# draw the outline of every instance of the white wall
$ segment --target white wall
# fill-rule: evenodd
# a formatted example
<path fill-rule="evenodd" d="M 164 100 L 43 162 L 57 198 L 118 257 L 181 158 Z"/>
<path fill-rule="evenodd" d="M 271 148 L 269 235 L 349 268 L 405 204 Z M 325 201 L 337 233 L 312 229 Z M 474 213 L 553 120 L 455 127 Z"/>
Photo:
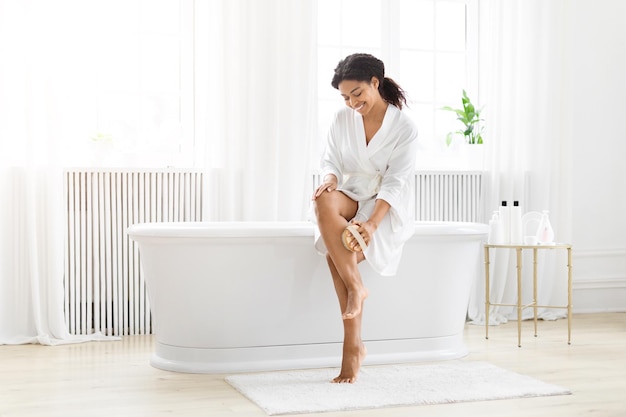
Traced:
<path fill-rule="evenodd" d="M 626 2 L 622 0 L 575 0 L 567 3 L 571 11 L 569 46 L 571 50 L 569 82 L 571 90 L 569 95 L 572 99 L 572 125 L 573 171 L 572 178 L 573 196 L 574 292 L 574 312 L 611 311 L 626 311 L 626 31 L 622 30 L 626 14 Z"/>

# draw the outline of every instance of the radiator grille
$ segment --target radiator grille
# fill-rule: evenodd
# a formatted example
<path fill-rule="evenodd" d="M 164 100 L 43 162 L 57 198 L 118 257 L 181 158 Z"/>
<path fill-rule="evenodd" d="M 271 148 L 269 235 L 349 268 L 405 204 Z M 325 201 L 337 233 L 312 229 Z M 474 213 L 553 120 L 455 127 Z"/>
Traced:
<path fill-rule="evenodd" d="M 415 183 L 416 191 L 415 216 L 416 220 L 425 221 L 456 221 L 479 222 L 481 217 L 480 204 L 483 172 L 452 172 L 420 172 L 416 174 Z"/>
<path fill-rule="evenodd" d="M 150 334 L 152 330 L 150 309 L 143 276 L 141 270 L 138 250 L 126 234 L 126 229 L 132 224 L 151 221 L 200 221 L 202 216 L 202 173 L 195 171 L 153 171 L 69 170 L 64 173 L 65 192 L 67 207 L 67 237 L 64 281 L 65 293 L 65 318 L 71 334 L 88 334 L 94 331 L 109 335 Z"/>

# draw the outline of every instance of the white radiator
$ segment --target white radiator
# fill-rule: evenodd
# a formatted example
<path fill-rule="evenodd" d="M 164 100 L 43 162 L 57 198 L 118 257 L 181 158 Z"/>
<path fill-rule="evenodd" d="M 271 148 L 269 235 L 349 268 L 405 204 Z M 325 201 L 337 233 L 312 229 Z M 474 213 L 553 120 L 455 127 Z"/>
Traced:
<path fill-rule="evenodd" d="M 417 171 L 415 175 L 415 221 L 460 221 L 477 222 L 481 221 L 480 202 L 483 180 L 483 172 L 479 171 Z M 319 174 L 313 174 L 313 190 L 321 181 Z"/>
<path fill-rule="evenodd" d="M 64 281 L 65 291 L 65 318 L 71 334 L 88 334 L 94 331 L 109 335 L 150 334 L 152 330 L 150 309 L 143 276 L 141 270 L 138 250 L 126 234 L 126 228 L 135 223 L 153 221 L 200 221 L 202 217 L 202 173 L 194 170 L 69 170 L 64 173 L 65 191 L 67 206 L 67 237 Z"/>
<path fill-rule="evenodd" d="M 416 192 L 415 219 L 422 221 L 459 221 L 476 222 L 481 221 L 480 205 L 483 177 L 483 173 L 479 171 L 463 172 L 459 171 L 439 172 L 416 172 L 415 182 Z"/>

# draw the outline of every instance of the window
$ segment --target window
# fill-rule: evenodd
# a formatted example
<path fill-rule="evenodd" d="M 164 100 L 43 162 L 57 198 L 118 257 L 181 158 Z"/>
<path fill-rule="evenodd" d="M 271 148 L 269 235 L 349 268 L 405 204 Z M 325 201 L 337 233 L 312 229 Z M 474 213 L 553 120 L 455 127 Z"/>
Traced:
<path fill-rule="evenodd" d="M 194 71 L 194 65 L 208 60 L 207 52 L 199 48 L 193 33 L 208 24 L 202 14 L 194 16 L 203 2 L 196 3 L 192 0 L 112 0 L 86 3 L 81 7 L 83 20 L 77 21 L 76 32 L 83 34 L 67 60 L 74 69 L 72 73 L 74 90 L 68 96 L 72 111 L 67 111 L 66 134 L 80 164 L 127 166 L 194 166 L 203 145 L 195 140 L 197 124 L 193 116 L 199 99 L 196 89 L 205 76 Z M 388 75 L 396 79 L 408 93 L 409 105 L 407 112 L 417 121 L 422 147 L 420 167 L 435 168 L 440 155 L 445 152 L 445 135 L 456 128 L 454 114 L 439 110 L 443 105 L 459 106 L 462 88 L 472 93 L 477 90 L 477 0 L 318 0 L 318 152 L 323 143 L 332 115 L 343 103 L 337 91 L 330 86 L 333 69 L 340 59 L 353 52 L 369 52 L 384 60 Z M 94 160 L 85 160 L 84 155 L 98 155 Z"/>
<path fill-rule="evenodd" d="M 74 84 L 83 86 L 72 91 L 71 144 L 79 164 L 114 166 L 193 166 L 193 109 L 193 2 L 185 0 L 118 0 L 85 4 L 83 19 L 91 27 L 80 30 L 83 34 L 82 48 L 72 60 L 85 67 L 80 71 L 74 71 L 81 76 Z"/>
<path fill-rule="evenodd" d="M 459 107 L 463 88 L 471 92 L 477 91 L 477 23 L 478 9 L 477 0 L 318 0 L 318 111 L 320 147 L 324 140 L 328 126 L 334 113 L 343 103 L 337 91 L 330 86 L 332 71 L 340 59 L 354 52 L 370 53 L 382 59 L 386 66 L 386 75 L 394 79 L 407 91 L 409 104 L 406 110 L 414 119 L 418 127 L 422 148 L 418 157 L 418 166 L 433 169 L 437 168 L 446 149 L 445 138 L 448 132 L 456 130 L 455 117 L 452 113 L 439 110 L 444 105 Z"/>

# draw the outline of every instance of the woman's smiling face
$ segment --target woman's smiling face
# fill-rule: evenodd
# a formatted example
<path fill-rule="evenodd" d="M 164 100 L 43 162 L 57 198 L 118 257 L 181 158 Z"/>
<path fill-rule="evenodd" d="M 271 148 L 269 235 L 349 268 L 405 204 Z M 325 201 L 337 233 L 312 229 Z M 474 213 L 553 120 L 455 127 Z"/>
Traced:
<path fill-rule="evenodd" d="M 375 76 L 370 83 L 362 81 L 348 80 L 344 80 L 338 84 L 338 88 L 347 106 L 364 115 L 370 112 L 373 107 L 382 99 L 378 90 L 379 81 Z"/>

